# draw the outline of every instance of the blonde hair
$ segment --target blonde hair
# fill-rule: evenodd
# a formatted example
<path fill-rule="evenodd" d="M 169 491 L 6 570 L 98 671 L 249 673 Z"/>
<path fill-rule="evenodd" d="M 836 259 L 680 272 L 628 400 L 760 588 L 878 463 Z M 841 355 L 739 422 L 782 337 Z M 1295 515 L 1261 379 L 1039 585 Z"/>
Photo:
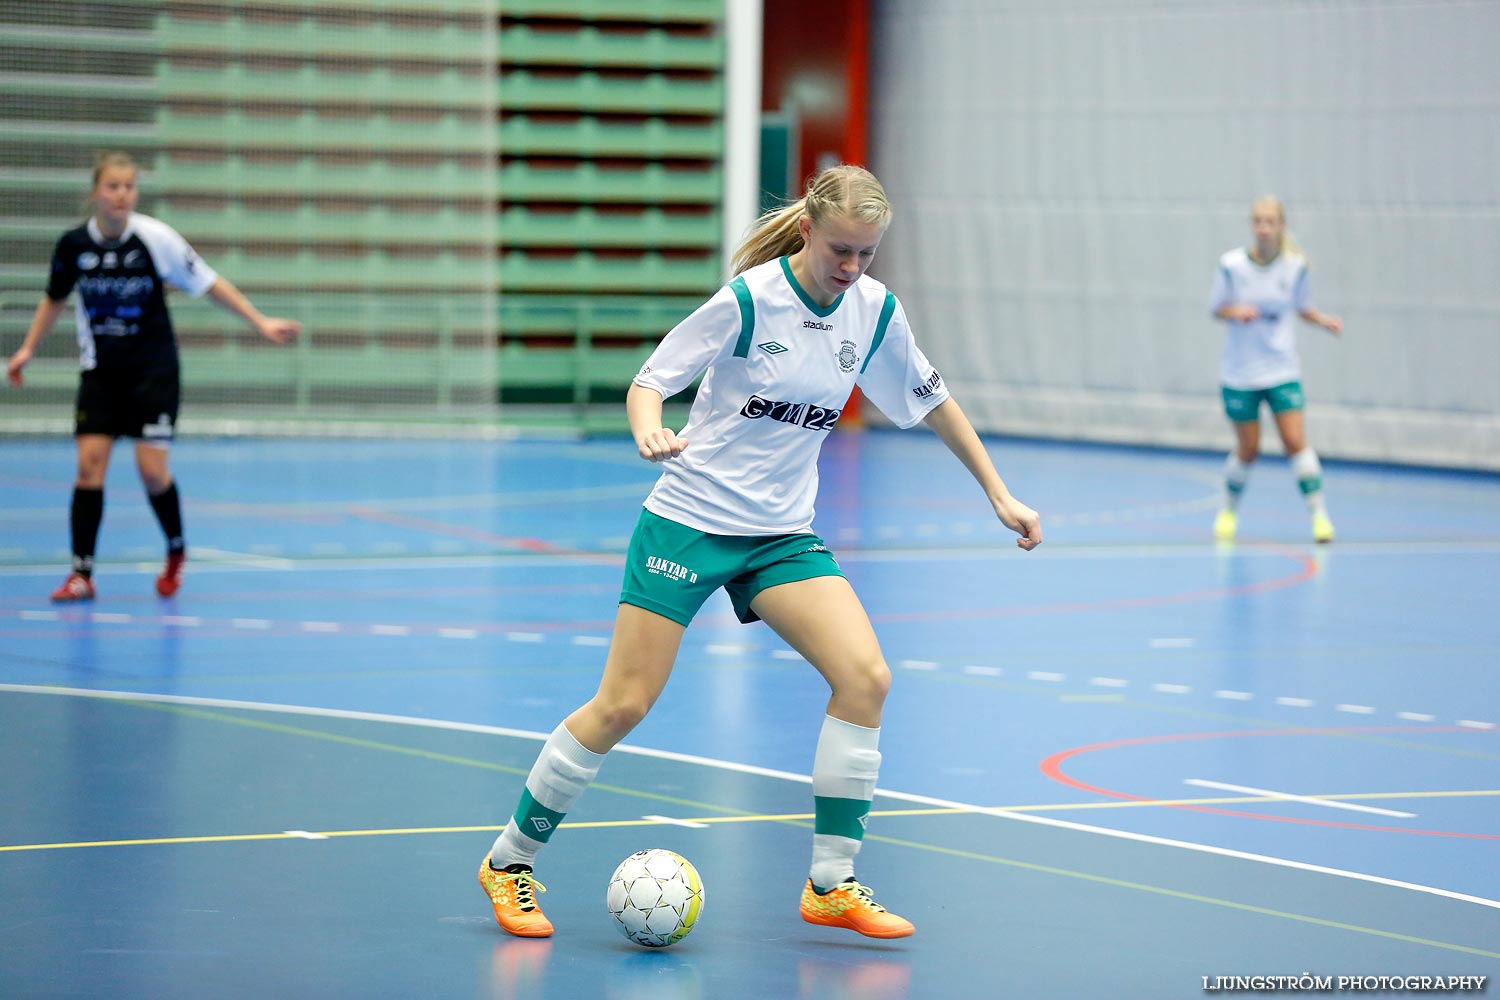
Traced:
<path fill-rule="evenodd" d="M 806 214 L 814 224 L 835 216 L 843 216 L 867 224 L 885 226 L 891 221 L 892 209 L 883 187 L 873 174 L 861 167 L 853 165 L 838 165 L 823 169 L 811 180 L 803 197 L 780 208 L 771 210 L 761 216 L 735 253 L 732 262 L 735 275 L 760 264 L 796 252 L 804 245 L 798 226 L 800 218 Z"/>
<path fill-rule="evenodd" d="M 1284 205 L 1280 198 L 1273 194 L 1264 194 L 1253 201 L 1251 206 L 1252 216 L 1257 209 L 1263 207 L 1273 209 L 1276 213 L 1283 226 L 1282 236 L 1277 254 L 1290 253 L 1301 255 L 1305 257 L 1305 253 L 1297 241 L 1286 227 L 1286 213 Z"/>
<path fill-rule="evenodd" d="M 135 161 L 128 153 L 121 151 L 105 150 L 96 154 L 92 174 L 91 190 L 97 186 L 104 171 L 111 167 L 121 167 L 129 169 L 138 174 L 139 169 Z"/>

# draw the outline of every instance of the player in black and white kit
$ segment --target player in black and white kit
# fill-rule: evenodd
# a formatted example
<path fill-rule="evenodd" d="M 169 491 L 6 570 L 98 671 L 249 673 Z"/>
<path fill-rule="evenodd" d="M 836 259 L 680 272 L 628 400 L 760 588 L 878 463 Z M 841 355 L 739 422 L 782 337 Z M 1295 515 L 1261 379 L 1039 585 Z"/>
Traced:
<path fill-rule="evenodd" d="M 877 178 L 859 167 L 838 165 L 817 175 L 802 200 L 764 217 L 736 255 L 736 277 L 666 336 L 633 381 L 625 405 L 640 457 L 664 464 L 631 538 L 615 627 L 598 692 L 551 733 L 531 771 L 511 818 L 478 871 L 501 928 L 521 937 L 549 937 L 554 929 L 537 905 L 532 863 L 614 746 L 640 722 L 668 681 L 686 627 L 706 599 L 722 586 L 742 622 L 762 620 L 821 674 L 831 690 L 812 765 L 814 824 L 811 866 L 799 900 L 802 920 L 883 939 L 913 934 L 913 923 L 885 909 L 853 875 L 882 760 L 878 747 L 882 710 L 892 677 L 866 612 L 824 542 L 812 530 L 819 450 L 855 387 L 901 428 L 926 422 L 974 476 L 999 519 L 1028 551 L 1042 542 L 1038 514 L 1009 493 L 968 420 L 918 346 L 898 300 L 882 283 L 865 274 L 890 221 L 891 207 Z M 662 425 L 663 400 L 688 387 L 701 374 L 703 378 L 681 436 Z"/>
<path fill-rule="evenodd" d="M 59 317 L 70 294 L 76 292 L 77 332 L 82 373 L 75 414 L 78 469 L 71 507 L 72 571 L 51 597 L 56 602 L 86 601 L 96 596 L 92 576 L 96 540 L 103 513 L 103 485 L 115 437 L 134 437 L 137 466 L 148 498 L 167 538 L 167 557 L 155 590 L 164 597 L 177 592 L 186 555 L 178 490 L 168 465 L 168 448 L 174 436 L 179 400 L 179 365 L 176 341 L 164 294 L 167 283 L 195 297 L 204 295 L 248 321 L 264 338 L 284 343 L 301 329 L 295 321 L 263 316 L 230 281 L 216 274 L 172 227 L 134 211 L 138 198 L 136 165 L 126 153 L 108 152 L 96 158 L 91 196 L 96 211 L 84 225 L 63 234 L 56 245 L 46 292 L 36 310 L 22 346 L 8 359 L 7 374 L 11 385 L 23 384 L 23 369 Z"/>

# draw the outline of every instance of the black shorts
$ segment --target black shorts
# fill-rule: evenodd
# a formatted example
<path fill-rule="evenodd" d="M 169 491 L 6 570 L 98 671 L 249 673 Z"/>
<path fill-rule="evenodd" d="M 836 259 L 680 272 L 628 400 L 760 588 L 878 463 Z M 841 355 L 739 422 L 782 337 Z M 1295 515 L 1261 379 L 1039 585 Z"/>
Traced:
<path fill-rule="evenodd" d="M 180 383 L 178 369 L 142 375 L 136 374 L 121 375 L 91 371 L 82 373 L 75 411 L 75 435 L 101 434 L 113 437 L 129 437 L 166 445 L 173 441 L 180 397 Z"/>

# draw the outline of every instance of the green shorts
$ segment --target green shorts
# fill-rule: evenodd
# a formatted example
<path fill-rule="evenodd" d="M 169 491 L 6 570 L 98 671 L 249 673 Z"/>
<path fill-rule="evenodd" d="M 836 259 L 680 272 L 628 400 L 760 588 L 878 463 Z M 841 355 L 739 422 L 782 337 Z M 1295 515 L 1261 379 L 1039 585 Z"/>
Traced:
<path fill-rule="evenodd" d="M 1229 419 L 1235 422 L 1255 422 L 1258 418 L 1260 406 L 1263 400 L 1268 403 L 1273 413 L 1304 408 L 1305 402 L 1301 381 L 1293 381 L 1269 388 L 1257 390 L 1242 390 L 1221 386 L 1224 409 Z"/>
<path fill-rule="evenodd" d="M 707 534 L 643 509 L 629 543 L 620 603 L 641 607 L 687 626 L 709 596 L 721 586 L 727 591 L 738 619 L 746 624 L 759 620 L 749 604 L 761 591 L 777 585 L 823 576 L 844 576 L 828 547 L 820 537 L 812 533 L 742 536 Z"/>

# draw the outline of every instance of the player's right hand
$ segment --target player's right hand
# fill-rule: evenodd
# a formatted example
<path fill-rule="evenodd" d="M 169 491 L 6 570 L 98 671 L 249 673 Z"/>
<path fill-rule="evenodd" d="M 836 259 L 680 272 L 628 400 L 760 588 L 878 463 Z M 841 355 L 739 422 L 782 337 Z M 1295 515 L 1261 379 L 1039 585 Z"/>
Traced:
<path fill-rule="evenodd" d="M 650 462 L 657 462 L 680 455 L 688 445 L 688 440 L 679 437 L 669 428 L 662 428 L 644 434 L 637 442 L 639 455 Z"/>

